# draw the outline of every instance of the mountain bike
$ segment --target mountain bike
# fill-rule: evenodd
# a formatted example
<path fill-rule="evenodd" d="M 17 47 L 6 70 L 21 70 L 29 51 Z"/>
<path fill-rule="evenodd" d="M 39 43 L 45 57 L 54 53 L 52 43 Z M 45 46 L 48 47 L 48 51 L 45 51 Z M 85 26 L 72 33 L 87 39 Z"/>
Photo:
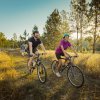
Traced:
<path fill-rule="evenodd" d="M 32 60 L 32 67 L 30 69 L 30 74 L 32 74 L 34 69 L 37 68 L 37 73 L 39 80 L 41 83 L 45 83 L 47 79 L 47 74 L 46 69 L 42 62 L 40 58 L 40 55 L 43 55 L 43 53 L 39 54 L 36 54 L 36 56 L 34 60 L 33 62 Z"/>
<path fill-rule="evenodd" d="M 84 78 L 83 74 L 81 70 L 78 66 L 74 65 L 73 60 L 74 62 L 74 58 L 77 56 L 71 56 L 67 58 L 60 58 L 63 59 L 66 61 L 68 61 L 68 63 L 61 66 L 60 73 L 61 75 L 63 71 L 67 68 L 67 70 L 66 74 L 68 78 L 68 79 L 73 86 L 77 87 L 81 87 L 82 86 L 84 82 Z M 52 70 L 55 75 L 57 71 L 58 61 L 56 60 L 54 60 L 51 65 Z"/>

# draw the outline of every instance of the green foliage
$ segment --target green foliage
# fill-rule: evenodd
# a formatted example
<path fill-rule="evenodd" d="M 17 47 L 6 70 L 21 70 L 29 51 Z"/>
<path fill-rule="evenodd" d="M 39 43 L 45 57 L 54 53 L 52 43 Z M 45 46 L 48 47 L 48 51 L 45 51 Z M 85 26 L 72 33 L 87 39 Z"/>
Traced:
<path fill-rule="evenodd" d="M 25 29 L 23 36 L 24 34 L 24 40 L 26 41 L 28 35 L 29 35 Z"/>
<path fill-rule="evenodd" d="M 19 39 L 20 37 L 20 42 L 18 42 L 19 47 L 21 44 L 26 42 L 28 38 L 29 34 L 30 33 L 27 33 L 26 29 L 23 34 L 24 35 L 20 35 Z"/>
<path fill-rule="evenodd" d="M 4 47 L 5 41 L 6 41 L 6 37 L 5 37 L 4 33 L 0 32 L 0 47 Z"/>
<path fill-rule="evenodd" d="M 73 20 L 71 21 L 75 23 L 71 23 L 75 25 L 74 29 L 74 31 L 76 27 L 77 37 L 77 41 L 79 45 L 76 46 L 82 45 L 81 46 L 81 50 L 83 47 L 83 43 L 81 42 L 85 42 L 83 40 L 83 35 L 88 35 L 92 36 L 92 40 L 91 42 L 93 53 L 95 53 L 96 47 L 97 35 L 98 37 L 99 31 L 98 32 L 99 28 L 98 27 L 100 26 L 99 15 L 100 11 L 100 7 L 99 3 L 100 5 L 100 0 L 90 0 L 89 2 L 85 0 L 71 0 L 71 5 L 72 15 L 75 20 L 71 19 Z M 80 37 L 81 41 L 80 42 L 79 41 L 78 38 L 79 40 L 78 36 L 80 32 L 81 34 L 81 39 Z"/>
<path fill-rule="evenodd" d="M 34 31 L 38 31 L 38 28 L 35 24 L 32 30 L 32 34 Z"/>
<path fill-rule="evenodd" d="M 0 48 L 14 48 L 18 47 L 17 38 L 16 39 L 17 36 L 14 32 L 13 37 L 14 38 L 10 40 L 5 37 L 4 33 L 0 32 Z"/>
<path fill-rule="evenodd" d="M 66 15 L 64 11 L 63 10 L 62 16 L 57 9 L 55 9 L 48 18 L 48 19 L 45 26 L 45 31 L 42 37 L 42 39 L 47 49 L 54 49 L 58 46 L 59 42 L 62 38 L 63 33 L 65 32 L 69 32 L 69 29 L 68 24 L 66 19 L 63 18 L 67 16 Z"/>

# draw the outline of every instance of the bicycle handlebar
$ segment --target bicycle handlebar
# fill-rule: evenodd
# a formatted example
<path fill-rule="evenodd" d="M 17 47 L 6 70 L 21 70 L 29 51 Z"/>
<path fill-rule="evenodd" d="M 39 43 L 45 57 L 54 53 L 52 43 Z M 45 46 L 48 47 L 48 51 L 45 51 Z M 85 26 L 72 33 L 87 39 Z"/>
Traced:
<path fill-rule="evenodd" d="M 36 57 L 39 57 L 40 55 L 44 55 L 44 53 L 38 53 L 40 54 L 35 54 Z M 31 57 L 34 55 L 29 55 Z"/>
<path fill-rule="evenodd" d="M 79 57 L 77 56 L 70 56 L 70 58 L 75 57 Z"/>
<path fill-rule="evenodd" d="M 38 57 L 41 55 L 45 55 L 45 53 L 40 53 L 35 55 Z"/>
<path fill-rule="evenodd" d="M 60 58 L 63 59 L 68 60 L 72 58 L 79 57 L 77 56 L 71 56 L 64 58 Z"/>

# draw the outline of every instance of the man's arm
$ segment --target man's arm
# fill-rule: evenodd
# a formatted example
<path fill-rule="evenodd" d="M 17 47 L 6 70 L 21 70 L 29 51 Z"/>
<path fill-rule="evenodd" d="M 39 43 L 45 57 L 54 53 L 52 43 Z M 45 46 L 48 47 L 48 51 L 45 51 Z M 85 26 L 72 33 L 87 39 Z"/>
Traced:
<path fill-rule="evenodd" d="M 46 50 L 42 42 L 40 45 L 43 51 L 46 53 Z"/>
<path fill-rule="evenodd" d="M 32 42 L 28 42 L 29 46 L 30 55 L 31 54 L 33 54 L 32 49 Z"/>

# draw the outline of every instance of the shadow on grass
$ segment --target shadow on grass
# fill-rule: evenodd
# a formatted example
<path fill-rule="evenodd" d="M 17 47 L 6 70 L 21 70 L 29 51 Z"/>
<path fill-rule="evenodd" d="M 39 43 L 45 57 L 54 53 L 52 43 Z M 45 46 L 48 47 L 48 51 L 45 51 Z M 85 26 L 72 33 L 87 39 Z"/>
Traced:
<path fill-rule="evenodd" d="M 58 85 L 61 84 L 63 81 L 63 79 L 59 79 L 56 77 L 53 76 L 55 75 L 51 73 L 48 75 L 48 79 L 46 83 L 45 84 L 41 84 L 38 80 L 39 79 L 34 79 L 34 81 L 29 82 L 18 87 L 13 83 L 15 83 L 18 81 L 16 80 L 16 82 L 13 81 L 15 81 L 14 79 L 12 80 L 8 80 L 0 81 L 0 100 L 79 100 L 80 91 L 81 87 L 80 89 L 76 89 L 71 85 L 70 84 L 68 80 L 67 84 L 65 81 L 56 92 L 52 90 L 51 89 L 55 88 L 57 84 Z M 43 62 L 45 63 L 49 70 L 50 66 L 50 65 L 52 61 L 50 56 L 47 60 L 46 58 L 47 62 Z M 21 77 L 18 79 L 19 81 L 23 79 L 27 79 L 28 74 L 25 74 L 27 75 Z M 65 99 L 61 99 L 62 97 L 63 95 Z M 50 92 L 48 96 L 47 93 L 49 92 Z M 42 60 L 44 61 L 44 59 Z M 53 92 L 55 93 L 52 93 Z"/>
<path fill-rule="evenodd" d="M 3 80 L 5 81 L 0 81 L 0 100 L 12 100 L 12 96 L 14 89 L 13 84 L 12 86 L 11 81 Z"/>
<path fill-rule="evenodd" d="M 11 80 L 7 81 L 9 80 L 3 80 L 5 81 L 0 81 L 0 100 L 45 100 L 45 95 L 42 93 L 41 92 L 38 88 L 34 87 L 36 86 L 31 83 L 28 83 L 20 87 L 15 87 L 17 86 L 10 81 Z"/>

